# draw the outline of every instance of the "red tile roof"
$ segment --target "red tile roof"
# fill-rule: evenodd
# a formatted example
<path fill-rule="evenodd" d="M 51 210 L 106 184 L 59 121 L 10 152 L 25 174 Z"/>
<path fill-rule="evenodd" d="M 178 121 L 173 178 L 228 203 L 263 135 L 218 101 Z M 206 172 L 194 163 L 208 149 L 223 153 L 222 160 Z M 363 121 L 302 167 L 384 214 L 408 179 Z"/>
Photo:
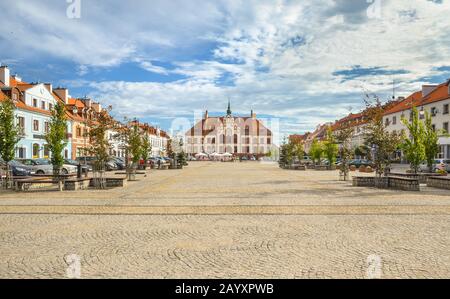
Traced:
<path fill-rule="evenodd" d="M 392 107 L 386 111 L 385 110 L 384 115 L 387 115 L 407 110 L 411 109 L 411 107 L 420 105 L 422 101 L 422 91 L 417 91 L 403 100 L 396 104 Z"/>
<path fill-rule="evenodd" d="M 421 105 L 424 105 L 440 101 L 445 100 L 450 98 L 449 91 L 449 86 L 450 80 L 446 82 L 441 84 L 429 94 L 424 98 L 422 100 Z"/>

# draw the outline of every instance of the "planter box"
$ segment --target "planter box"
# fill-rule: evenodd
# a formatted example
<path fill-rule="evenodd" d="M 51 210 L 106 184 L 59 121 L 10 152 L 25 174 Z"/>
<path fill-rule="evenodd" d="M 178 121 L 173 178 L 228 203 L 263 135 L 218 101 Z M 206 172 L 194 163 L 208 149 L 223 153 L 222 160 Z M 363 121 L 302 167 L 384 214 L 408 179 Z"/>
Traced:
<path fill-rule="evenodd" d="M 441 189 L 445 189 L 450 190 L 450 178 L 446 176 L 430 176 L 432 177 L 428 177 L 427 184 L 428 187 L 438 188 Z"/>
<path fill-rule="evenodd" d="M 409 191 L 420 191 L 420 186 L 419 179 L 406 178 L 400 177 L 394 177 L 382 177 L 381 178 L 375 177 L 353 177 L 352 185 L 356 187 L 373 187 L 381 189 L 387 189 Z"/>
<path fill-rule="evenodd" d="M 64 182 L 64 190 L 70 191 L 85 190 L 89 188 L 91 179 L 78 179 L 74 180 L 68 180 Z"/>
<path fill-rule="evenodd" d="M 105 181 L 106 188 L 122 187 L 126 186 L 126 182 L 127 182 L 125 178 L 103 178 Z M 94 187 L 94 179 L 90 179 L 90 187 Z"/>

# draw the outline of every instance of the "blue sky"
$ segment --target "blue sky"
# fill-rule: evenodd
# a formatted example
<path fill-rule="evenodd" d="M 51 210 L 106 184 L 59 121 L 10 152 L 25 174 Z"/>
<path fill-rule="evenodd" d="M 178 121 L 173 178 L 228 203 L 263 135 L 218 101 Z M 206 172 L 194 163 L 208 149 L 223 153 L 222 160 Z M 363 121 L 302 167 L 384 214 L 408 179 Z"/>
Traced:
<path fill-rule="evenodd" d="M 260 117 L 279 119 L 281 134 L 300 133 L 314 129 L 318 124 L 335 120 L 351 112 L 357 112 L 363 105 L 362 95 L 364 91 L 373 92 L 386 99 L 392 96 L 392 82 L 395 82 L 396 94 L 406 96 L 426 83 L 440 83 L 450 77 L 450 36 L 449 1 L 407 0 L 326 0 L 304 1 L 273 0 L 269 1 L 230 0 L 118 1 L 95 1 L 81 0 L 80 19 L 69 18 L 66 13 L 69 5 L 66 0 L 12 1 L 0 0 L 0 26 L 6 30 L 0 30 L 0 62 L 7 65 L 27 81 L 51 82 L 56 86 L 68 87 L 72 96 L 81 97 L 86 95 L 106 105 L 113 105 L 116 118 L 135 117 L 169 130 L 174 119 L 187 118 L 192 122 L 194 114 L 208 109 L 213 116 L 223 114 L 230 98 L 233 112 L 240 115 L 249 115 L 252 108 Z"/>

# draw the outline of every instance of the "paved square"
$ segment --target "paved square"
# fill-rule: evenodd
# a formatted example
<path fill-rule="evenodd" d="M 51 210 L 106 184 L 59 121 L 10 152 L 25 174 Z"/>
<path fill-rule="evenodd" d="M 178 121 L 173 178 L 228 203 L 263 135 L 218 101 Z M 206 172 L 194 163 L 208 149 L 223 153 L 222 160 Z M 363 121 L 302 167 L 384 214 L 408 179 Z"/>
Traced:
<path fill-rule="evenodd" d="M 239 163 L 197 162 L 182 170 L 150 171 L 148 176 L 121 188 L 105 191 L 0 193 L 0 278 L 66 278 L 68 255 L 75 254 L 80 257 L 82 278 L 315 278 L 365 278 L 373 267 L 368 256 L 380 257 L 381 278 L 450 278 L 450 194 L 446 191 L 425 188 L 419 193 L 354 188 L 347 182 L 339 182 L 337 172 L 301 171 L 280 170 L 276 165 L 255 162 Z"/>

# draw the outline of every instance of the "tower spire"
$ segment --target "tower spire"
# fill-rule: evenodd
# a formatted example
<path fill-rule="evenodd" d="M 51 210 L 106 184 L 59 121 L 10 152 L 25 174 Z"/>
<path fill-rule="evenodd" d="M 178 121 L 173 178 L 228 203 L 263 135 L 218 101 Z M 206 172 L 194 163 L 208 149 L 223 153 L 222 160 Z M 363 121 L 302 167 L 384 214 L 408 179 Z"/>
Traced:
<path fill-rule="evenodd" d="M 228 99 L 228 103 L 227 116 L 231 116 L 232 112 L 231 110 L 230 99 Z"/>

